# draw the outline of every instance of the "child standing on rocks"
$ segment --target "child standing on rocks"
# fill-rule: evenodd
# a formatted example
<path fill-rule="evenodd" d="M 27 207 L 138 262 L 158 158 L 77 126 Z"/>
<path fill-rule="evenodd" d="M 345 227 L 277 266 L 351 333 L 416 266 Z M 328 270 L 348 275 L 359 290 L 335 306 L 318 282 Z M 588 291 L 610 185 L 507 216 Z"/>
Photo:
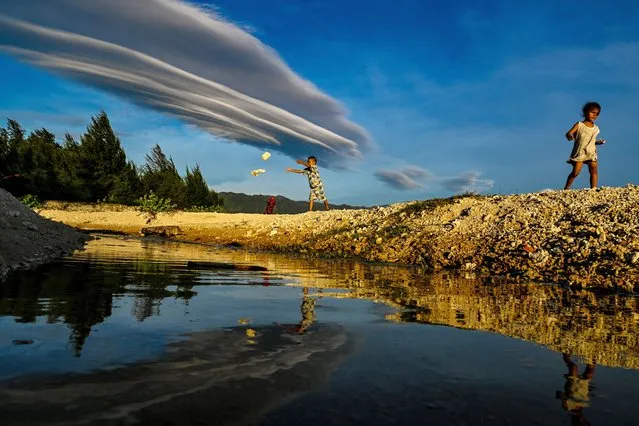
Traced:
<path fill-rule="evenodd" d="M 313 211 L 314 200 L 318 200 L 323 201 L 326 209 L 329 210 L 329 205 L 325 195 L 322 181 L 319 174 L 316 157 L 310 155 L 306 162 L 302 160 L 297 160 L 298 164 L 305 166 L 303 170 L 288 168 L 287 171 L 307 175 L 310 187 L 309 202 L 309 211 Z"/>
<path fill-rule="evenodd" d="M 568 141 L 574 141 L 574 145 L 569 159 L 567 162 L 573 166 L 573 170 L 568 176 L 564 189 L 570 189 L 575 179 L 579 174 L 584 163 L 588 165 L 590 176 L 590 188 L 596 188 L 598 180 L 598 162 L 596 145 L 604 144 L 606 140 L 600 140 L 596 139 L 600 131 L 594 122 L 598 117 L 601 111 L 601 106 L 596 102 L 587 102 L 582 109 L 583 121 L 578 122 L 565 134 Z"/>

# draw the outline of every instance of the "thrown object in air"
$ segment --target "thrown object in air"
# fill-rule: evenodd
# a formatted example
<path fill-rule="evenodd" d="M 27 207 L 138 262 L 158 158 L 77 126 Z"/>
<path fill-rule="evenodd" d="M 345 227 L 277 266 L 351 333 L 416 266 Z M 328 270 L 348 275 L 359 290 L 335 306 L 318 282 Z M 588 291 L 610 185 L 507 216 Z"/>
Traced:
<path fill-rule="evenodd" d="M 264 169 L 258 169 L 251 171 L 251 173 L 253 176 L 257 176 L 266 172 L 266 170 Z"/>
<path fill-rule="evenodd" d="M 266 161 L 267 160 L 269 159 L 271 155 L 270 152 L 267 151 L 265 152 L 261 155 L 262 160 Z"/>
<path fill-rule="evenodd" d="M 597 145 L 602 145 L 606 143 L 607 141 L 604 139 L 599 139 L 601 140 L 596 140 L 595 143 Z"/>

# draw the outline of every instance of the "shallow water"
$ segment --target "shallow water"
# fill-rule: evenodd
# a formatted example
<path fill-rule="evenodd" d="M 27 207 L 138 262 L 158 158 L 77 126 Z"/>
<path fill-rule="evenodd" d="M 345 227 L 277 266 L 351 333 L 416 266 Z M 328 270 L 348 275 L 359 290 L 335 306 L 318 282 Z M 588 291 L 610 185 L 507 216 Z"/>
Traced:
<path fill-rule="evenodd" d="M 415 268 L 283 256 L 153 240 L 99 236 L 85 251 L 35 271 L 16 273 L 0 286 L 0 417 L 3 425 L 140 424 L 165 425 L 210 425 L 233 424 L 286 425 L 432 424 L 471 425 L 639 425 L 639 297 L 617 295 L 597 297 L 587 292 L 572 292 L 555 286 L 491 283 L 469 276 L 450 274 L 427 275 Z M 188 260 L 265 266 L 269 271 L 187 268 Z"/>

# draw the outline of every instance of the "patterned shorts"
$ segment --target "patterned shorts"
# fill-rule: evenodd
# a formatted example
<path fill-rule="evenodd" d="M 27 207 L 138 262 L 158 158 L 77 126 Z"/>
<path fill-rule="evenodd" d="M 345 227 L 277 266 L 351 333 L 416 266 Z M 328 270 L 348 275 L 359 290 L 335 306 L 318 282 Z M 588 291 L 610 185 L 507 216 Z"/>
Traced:
<path fill-rule="evenodd" d="M 315 187 L 311 187 L 309 197 L 309 201 L 317 200 L 322 201 L 326 201 L 326 197 L 324 191 L 323 186 L 319 186 Z"/>

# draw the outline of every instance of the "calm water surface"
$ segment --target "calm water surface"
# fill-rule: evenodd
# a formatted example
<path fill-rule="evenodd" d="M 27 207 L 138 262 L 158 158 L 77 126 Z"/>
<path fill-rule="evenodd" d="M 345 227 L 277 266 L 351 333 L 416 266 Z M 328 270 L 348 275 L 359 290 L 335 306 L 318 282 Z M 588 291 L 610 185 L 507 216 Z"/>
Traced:
<path fill-rule="evenodd" d="M 598 297 L 586 292 L 572 292 L 553 286 L 493 283 L 462 275 L 426 275 L 417 269 L 343 261 L 332 262 L 161 241 L 99 236 L 82 252 L 39 270 L 14 274 L 0 286 L 0 420 L 1 425 L 246 425 L 406 425 L 639 425 L 639 298 L 621 295 Z M 267 272 L 188 267 L 187 261 L 263 266 Z"/>

